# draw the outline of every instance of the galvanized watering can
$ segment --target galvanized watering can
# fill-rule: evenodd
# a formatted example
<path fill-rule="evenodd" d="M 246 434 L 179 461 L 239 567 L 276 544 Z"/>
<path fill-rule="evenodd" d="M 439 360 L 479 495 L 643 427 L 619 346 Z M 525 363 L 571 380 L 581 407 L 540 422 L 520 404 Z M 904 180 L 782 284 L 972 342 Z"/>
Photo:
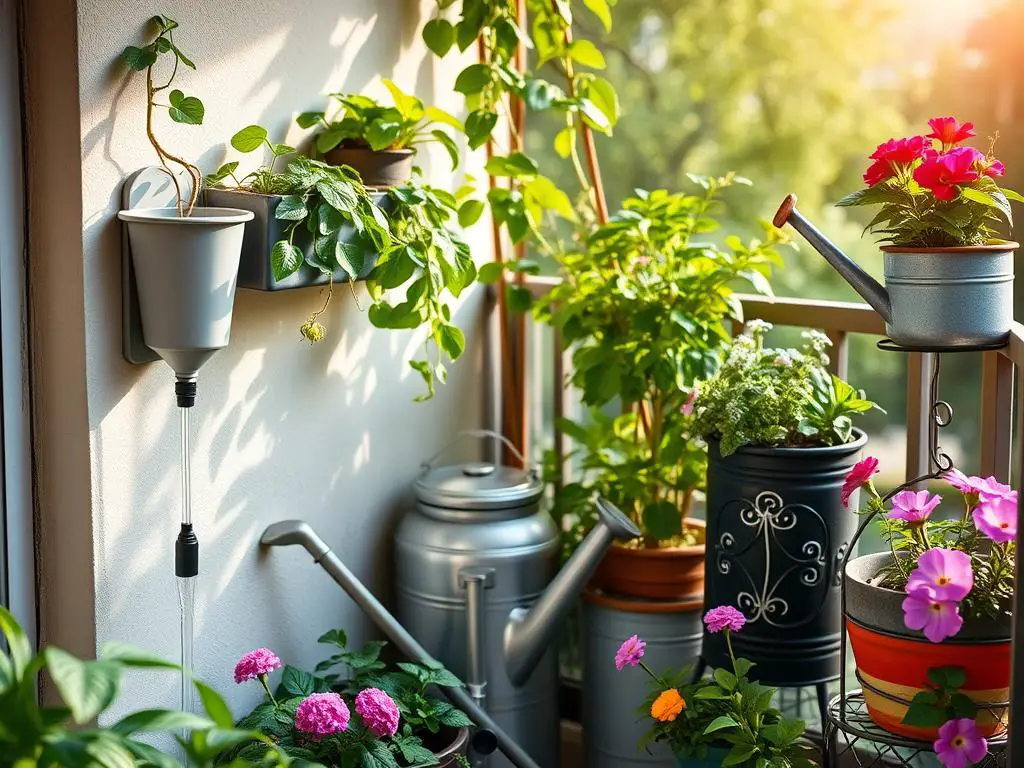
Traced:
<path fill-rule="evenodd" d="M 772 222 L 779 228 L 788 223 L 802 235 L 885 321 L 887 334 L 894 343 L 905 347 L 927 349 L 1000 346 L 1006 342 L 1013 320 L 1013 274 L 1015 243 L 943 248 L 884 246 L 884 287 L 848 257 L 796 209 L 796 196 L 791 194 L 783 202 Z"/>

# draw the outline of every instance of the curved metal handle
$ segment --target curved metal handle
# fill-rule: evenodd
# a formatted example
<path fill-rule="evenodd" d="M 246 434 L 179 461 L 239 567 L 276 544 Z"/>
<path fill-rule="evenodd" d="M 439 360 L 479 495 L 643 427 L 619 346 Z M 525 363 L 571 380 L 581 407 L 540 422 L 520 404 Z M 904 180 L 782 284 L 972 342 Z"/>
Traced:
<path fill-rule="evenodd" d="M 433 468 L 434 462 L 465 437 L 490 438 L 500 441 L 522 462 L 523 466 L 527 467 L 527 461 L 525 457 L 515 446 L 511 441 L 502 435 L 492 430 L 483 429 L 463 430 L 421 465 L 422 472 L 426 472 Z"/>

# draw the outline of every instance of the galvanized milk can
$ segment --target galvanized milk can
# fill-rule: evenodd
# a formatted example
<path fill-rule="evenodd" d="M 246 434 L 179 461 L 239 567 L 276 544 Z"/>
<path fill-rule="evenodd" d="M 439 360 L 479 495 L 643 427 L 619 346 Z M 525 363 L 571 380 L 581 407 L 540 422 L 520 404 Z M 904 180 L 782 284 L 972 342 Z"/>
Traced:
<path fill-rule="evenodd" d="M 485 462 L 473 462 L 435 468 L 428 463 L 414 486 L 418 506 L 404 517 L 396 534 L 396 560 L 397 618 L 428 651 L 463 680 L 501 727 L 543 767 L 558 766 L 559 728 L 557 705 L 557 655 L 549 648 L 524 685 L 515 687 L 507 675 L 503 649 L 503 635 L 511 610 L 532 604 L 554 578 L 558 566 L 559 536 L 550 516 L 540 511 L 538 503 L 544 487 L 535 473 Z M 488 759 L 489 767 L 511 765 L 499 754 Z"/>
<path fill-rule="evenodd" d="M 396 534 L 396 617 L 427 651 L 467 683 L 468 690 L 506 732 L 543 768 L 559 767 L 558 669 L 555 638 L 559 623 L 615 538 L 634 538 L 641 533 L 627 517 L 603 500 L 597 500 L 598 522 L 559 573 L 560 534 L 549 515 L 538 508 L 543 486 L 536 472 L 479 461 L 435 468 L 436 456 L 425 464 L 414 488 L 418 504 L 402 520 Z M 502 755 L 488 757 L 487 768 L 505 768 L 511 765 Z M 503 439 L 490 432 L 471 432 L 473 436 Z"/>

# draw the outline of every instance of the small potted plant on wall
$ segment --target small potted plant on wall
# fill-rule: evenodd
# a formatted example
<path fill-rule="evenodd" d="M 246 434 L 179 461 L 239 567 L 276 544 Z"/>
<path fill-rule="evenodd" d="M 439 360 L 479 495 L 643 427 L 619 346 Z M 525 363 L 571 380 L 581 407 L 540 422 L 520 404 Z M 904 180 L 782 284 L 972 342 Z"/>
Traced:
<path fill-rule="evenodd" d="M 302 128 L 321 127 L 314 140 L 317 150 L 329 164 L 349 166 L 358 172 L 363 182 L 369 187 L 390 187 L 405 183 L 412 175 L 413 163 L 418 145 L 428 142 L 439 142 L 449 153 L 453 170 L 459 164 L 459 152 L 451 136 L 437 125 L 446 125 L 460 132 L 463 124 L 450 114 L 434 106 L 425 107 L 421 100 L 403 92 L 391 80 L 383 80 L 394 101 L 392 106 L 384 105 L 367 96 L 354 94 L 331 94 L 341 104 L 341 112 L 329 120 L 325 112 L 305 112 L 296 119 Z"/>
<path fill-rule="evenodd" d="M 223 764 L 237 758 L 257 759 L 266 753 L 268 741 L 291 758 L 315 759 L 329 766 L 361 765 L 370 768 L 394 768 L 398 766 L 439 766 L 445 768 L 467 766 L 468 728 L 473 724 L 463 712 L 429 693 L 437 687 L 457 687 L 463 684 L 443 667 L 400 662 L 392 671 L 379 659 L 384 642 L 372 641 L 359 651 L 348 650 L 346 634 L 340 629 L 325 633 L 318 641 L 333 646 L 335 651 L 311 673 L 284 665 L 276 692 L 272 692 L 268 676 L 282 668 L 281 660 L 266 647 L 246 653 L 235 667 L 236 683 L 256 681 L 264 688 L 266 698 L 236 724 L 239 729 L 260 732 L 267 740 L 253 740 L 225 752 L 222 757 Z"/>
<path fill-rule="evenodd" d="M 868 457 L 849 474 L 847 485 L 867 489 L 867 514 L 879 519 L 890 551 L 857 557 L 848 562 L 844 576 L 847 590 L 845 619 L 870 718 L 881 728 L 909 739 L 934 741 L 934 747 L 944 765 L 972 765 L 981 761 L 987 750 L 986 739 L 1004 732 L 1010 692 L 1011 608 L 1014 586 L 1018 503 L 1017 492 L 994 478 L 968 477 L 954 468 L 943 476 L 957 503 L 952 517 L 937 512 L 944 497 L 925 490 L 898 490 L 881 498 L 871 482 L 879 461 Z"/>
<path fill-rule="evenodd" d="M 795 209 L 795 195 L 787 197 L 775 217 L 776 227 L 790 222 L 884 318 L 890 339 L 903 346 L 934 348 L 1003 344 L 1013 321 L 1013 258 L 1018 244 L 1001 238 L 999 229 L 1012 226 L 1011 201 L 1024 202 L 1023 196 L 998 184 L 1006 168 L 995 156 L 991 145 L 986 153 L 964 144 L 975 135 L 974 124 L 944 117 L 929 120 L 930 134 L 887 141 L 876 148 L 864 177 L 866 186 L 839 201 L 839 206 L 880 206 L 867 227 L 883 240 L 885 288 L 849 259 Z"/>
<path fill-rule="evenodd" d="M 801 350 L 765 347 L 764 336 L 772 325 L 753 319 L 733 342 L 725 363 L 711 379 L 701 383 L 694 404 L 695 428 L 708 442 L 707 505 L 708 531 L 706 593 L 707 602 L 736 604 L 749 622 L 737 647 L 760 666 L 762 678 L 774 685 L 815 685 L 835 678 L 839 672 L 839 608 L 838 567 L 855 530 L 854 520 L 843 510 L 850 497 L 842 482 L 866 443 L 866 435 L 853 427 L 853 418 L 875 407 L 863 394 L 827 370 L 829 339 L 817 331 L 804 332 L 805 342 Z M 723 663 L 728 653 L 721 635 L 705 633 L 702 657 L 711 666 Z"/>
<path fill-rule="evenodd" d="M 180 376 L 198 364 L 196 354 L 182 355 L 183 349 L 211 354 L 228 343 L 239 259 L 245 223 L 253 218 L 252 212 L 233 208 L 196 207 L 203 176 L 196 165 L 168 151 L 155 136 L 154 120 L 156 111 L 166 109 L 170 118 L 177 123 L 201 125 L 205 109 L 198 97 L 185 95 L 180 89 L 171 89 L 180 66 L 196 67 L 174 42 L 175 21 L 161 15 L 149 19 L 156 36 L 143 47 L 127 46 L 120 57 L 134 72 L 145 72 L 146 92 L 146 134 L 161 166 L 176 189 L 176 206 L 164 208 L 138 208 L 119 211 L 118 218 L 127 224 L 145 342 L 171 364 Z M 171 59 L 171 71 L 165 83 L 156 84 L 154 66 Z M 178 175 L 183 170 L 187 178 L 186 187 Z"/>
<path fill-rule="evenodd" d="M 564 423 L 583 455 L 584 479 L 566 485 L 556 497 L 555 511 L 571 534 L 583 534 L 590 526 L 589 498 L 595 491 L 632 516 L 645 536 L 625 546 L 613 545 L 600 567 L 593 583 L 606 593 L 659 600 L 693 598 L 702 594 L 704 526 L 687 518 L 702 489 L 706 455 L 693 428 L 692 405 L 696 382 L 714 373 L 729 337 L 723 323 L 739 313 L 732 288 L 737 280 L 748 280 L 758 291 L 770 291 L 765 275 L 777 259 L 777 232 L 747 244 L 732 236 L 723 249 L 693 237 L 716 226 L 709 214 L 722 189 L 737 181 L 733 176 L 720 179 L 695 177 L 701 194 L 641 193 L 627 200 L 621 212 L 583 236 L 579 246 L 559 256 L 566 279 L 537 311 L 541 319 L 562 329 L 564 346 L 574 348 L 572 381 L 590 408 L 621 407 L 622 415 L 613 418 L 594 410 L 591 425 Z"/>

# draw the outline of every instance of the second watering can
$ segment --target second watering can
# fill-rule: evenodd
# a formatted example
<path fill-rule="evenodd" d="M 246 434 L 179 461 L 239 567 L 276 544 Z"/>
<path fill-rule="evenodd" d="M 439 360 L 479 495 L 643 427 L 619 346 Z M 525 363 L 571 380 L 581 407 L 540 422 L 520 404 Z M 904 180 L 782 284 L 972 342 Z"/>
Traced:
<path fill-rule="evenodd" d="M 1010 242 L 985 245 L 939 248 L 884 246 L 884 287 L 847 256 L 796 209 L 796 195 L 788 195 L 772 221 L 778 228 L 790 223 L 885 320 L 887 336 L 898 345 L 921 350 L 972 347 L 996 347 L 1006 343 L 1013 321 L 1014 252 L 1019 244 Z"/>
<path fill-rule="evenodd" d="M 539 508 L 543 485 L 535 472 L 488 462 L 436 466 L 427 461 L 415 485 L 416 505 L 402 520 L 396 534 L 396 616 L 426 650 L 466 682 L 469 691 L 503 729 L 543 768 L 559 767 L 558 670 L 556 640 L 559 623 L 592 574 L 613 539 L 633 539 L 641 533 L 625 515 L 604 501 L 598 501 L 599 522 L 559 572 L 560 535 L 549 514 Z M 487 768 L 504 768 L 512 764 L 498 754 L 487 759 Z M 473 432 L 474 436 L 498 437 L 492 433 Z"/>

